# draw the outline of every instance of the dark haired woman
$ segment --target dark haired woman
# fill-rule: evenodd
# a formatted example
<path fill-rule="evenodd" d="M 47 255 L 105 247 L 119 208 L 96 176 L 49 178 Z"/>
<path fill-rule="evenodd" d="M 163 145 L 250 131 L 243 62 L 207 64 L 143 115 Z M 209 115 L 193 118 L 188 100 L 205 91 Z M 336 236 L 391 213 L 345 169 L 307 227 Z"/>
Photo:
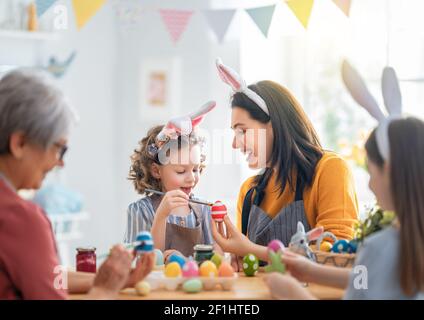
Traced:
<path fill-rule="evenodd" d="M 232 113 L 231 126 L 235 133 L 232 147 L 246 154 L 250 169 L 263 169 L 261 173 L 248 179 L 240 188 L 237 211 L 237 227 L 243 234 L 236 232 L 223 237 L 215 232 L 215 239 L 223 250 L 241 256 L 251 252 L 263 260 L 267 259 L 266 246 L 272 239 L 279 239 L 287 246 L 292 236 L 297 230 L 297 222 L 301 220 L 306 231 L 321 226 L 327 231 L 333 232 L 338 238 L 351 239 L 353 235 L 353 227 L 357 219 L 357 202 L 352 175 L 346 162 L 335 153 L 323 150 L 312 124 L 297 101 L 287 89 L 271 81 L 262 81 L 248 87 L 236 72 L 224 65 L 218 59 L 217 67 L 222 80 L 231 86 L 234 92 L 232 99 Z M 245 241 L 244 233 L 250 241 Z M 227 218 L 226 223 L 231 224 Z"/>

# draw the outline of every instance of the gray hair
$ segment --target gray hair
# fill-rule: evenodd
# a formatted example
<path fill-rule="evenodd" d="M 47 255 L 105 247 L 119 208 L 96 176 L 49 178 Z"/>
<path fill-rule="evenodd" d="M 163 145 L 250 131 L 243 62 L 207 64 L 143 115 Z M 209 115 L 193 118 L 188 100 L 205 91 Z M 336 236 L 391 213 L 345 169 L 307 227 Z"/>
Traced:
<path fill-rule="evenodd" d="M 0 81 L 0 154 L 9 153 L 9 148 L 10 138 L 12 134 L 19 131 L 24 133 L 30 141 L 39 145 L 46 149 L 61 138 L 68 135 L 72 124 L 76 122 L 78 118 L 77 114 L 70 105 L 62 93 L 53 83 L 47 75 L 43 72 L 27 69 L 21 69 L 7 73 Z"/>

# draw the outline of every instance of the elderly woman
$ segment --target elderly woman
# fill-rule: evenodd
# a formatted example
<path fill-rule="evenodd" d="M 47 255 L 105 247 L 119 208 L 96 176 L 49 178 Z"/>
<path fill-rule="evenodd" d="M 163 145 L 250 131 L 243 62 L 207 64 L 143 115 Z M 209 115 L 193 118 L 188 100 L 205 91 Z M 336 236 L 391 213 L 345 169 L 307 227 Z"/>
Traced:
<path fill-rule="evenodd" d="M 118 245 L 113 248 L 109 257 L 99 269 L 98 274 L 68 273 L 68 289 L 58 286 L 58 275 L 55 271 L 59 265 L 55 242 L 50 223 L 44 212 L 38 206 L 19 197 L 15 191 L 22 189 L 38 189 L 47 173 L 57 166 L 64 167 L 63 157 L 67 149 L 67 140 L 70 128 L 75 119 L 75 115 L 61 92 L 50 83 L 46 76 L 31 70 L 10 72 L 0 80 L 0 299 L 65 299 L 68 292 L 89 292 L 89 298 L 114 298 L 121 288 L 132 285 L 146 276 L 153 266 L 155 255 L 149 254 L 139 260 L 135 269 L 130 270 L 134 255 Z"/>

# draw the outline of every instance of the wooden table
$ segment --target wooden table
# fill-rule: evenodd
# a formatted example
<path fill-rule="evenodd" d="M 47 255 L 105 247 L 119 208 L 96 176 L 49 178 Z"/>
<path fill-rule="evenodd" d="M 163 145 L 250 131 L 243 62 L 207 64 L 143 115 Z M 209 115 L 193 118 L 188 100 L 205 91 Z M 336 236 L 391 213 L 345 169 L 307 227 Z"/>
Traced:
<path fill-rule="evenodd" d="M 259 272 L 258 275 L 254 277 L 247 277 L 240 273 L 239 276 L 231 291 L 213 290 L 215 291 L 203 291 L 199 293 L 192 294 L 186 293 L 181 290 L 175 291 L 168 291 L 164 289 L 153 291 L 146 297 L 138 296 L 133 288 L 123 290 L 119 295 L 118 299 L 127 300 L 268 300 L 272 298 L 262 278 L 264 274 Z M 319 285 L 310 283 L 306 288 L 315 296 L 320 299 L 330 300 L 333 299 L 342 299 L 344 292 L 344 290 Z M 75 300 L 84 299 L 85 295 L 70 295 L 70 298 Z"/>

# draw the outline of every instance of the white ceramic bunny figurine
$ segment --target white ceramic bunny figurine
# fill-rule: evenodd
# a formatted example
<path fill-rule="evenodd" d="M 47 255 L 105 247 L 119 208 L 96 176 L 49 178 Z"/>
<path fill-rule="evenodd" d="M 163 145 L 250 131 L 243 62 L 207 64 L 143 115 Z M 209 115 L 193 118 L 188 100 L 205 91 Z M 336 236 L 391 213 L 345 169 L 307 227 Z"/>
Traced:
<path fill-rule="evenodd" d="M 314 261 L 316 260 L 315 256 L 312 250 L 310 249 L 309 244 L 312 241 L 318 239 L 320 235 L 324 232 L 324 228 L 322 226 L 313 229 L 307 232 L 306 233 L 303 224 L 299 221 L 297 224 L 297 232 L 293 235 L 289 244 L 289 249 L 294 252 L 305 256 L 310 259 Z"/>

